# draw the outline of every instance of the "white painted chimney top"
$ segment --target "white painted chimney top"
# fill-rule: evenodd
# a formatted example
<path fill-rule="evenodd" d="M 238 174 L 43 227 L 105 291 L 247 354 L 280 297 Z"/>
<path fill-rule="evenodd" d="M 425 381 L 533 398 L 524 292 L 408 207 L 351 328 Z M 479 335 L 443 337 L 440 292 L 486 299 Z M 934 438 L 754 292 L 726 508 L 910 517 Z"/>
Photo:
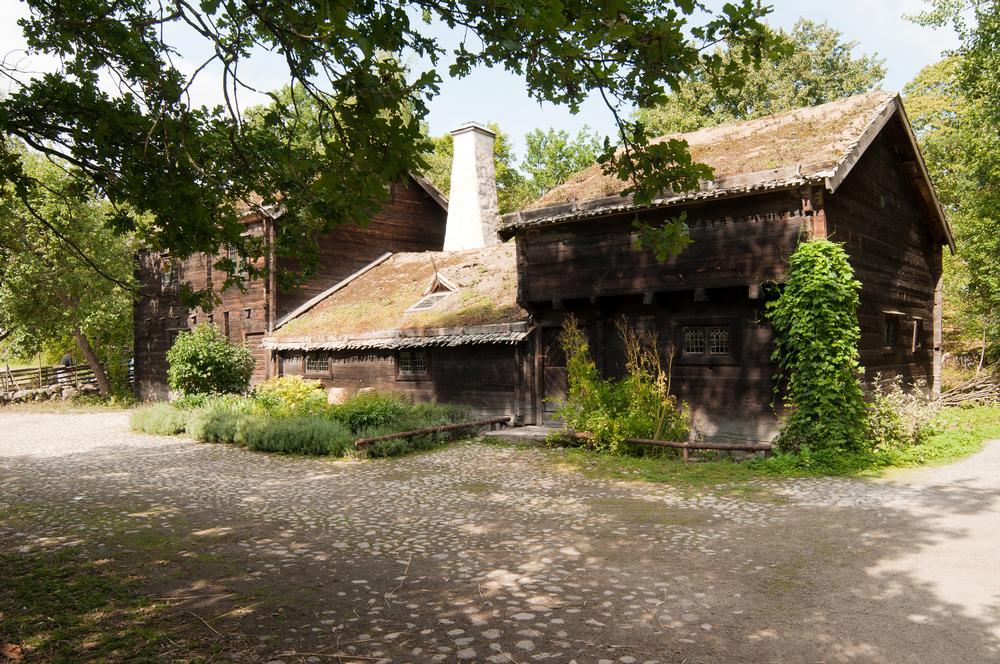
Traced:
<path fill-rule="evenodd" d="M 453 157 L 444 250 L 451 251 L 500 245 L 500 239 L 498 234 L 500 219 L 498 208 L 494 159 L 494 147 L 495 133 L 483 125 L 475 122 L 467 122 L 450 132 L 453 138 Z"/>

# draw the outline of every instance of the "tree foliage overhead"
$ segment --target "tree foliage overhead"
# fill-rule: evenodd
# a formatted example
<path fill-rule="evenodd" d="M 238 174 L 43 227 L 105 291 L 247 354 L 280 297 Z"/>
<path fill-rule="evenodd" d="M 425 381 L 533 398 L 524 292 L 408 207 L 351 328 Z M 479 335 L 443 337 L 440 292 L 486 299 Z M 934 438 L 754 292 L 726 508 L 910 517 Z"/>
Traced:
<path fill-rule="evenodd" d="M 287 221 L 321 231 L 333 223 L 367 220 L 384 200 L 386 186 L 420 166 L 421 130 L 429 99 L 438 93 L 438 68 L 448 65 L 448 75 L 462 77 L 479 67 L 502 67 L 523 77 L 530 97 L 576 108 L 592 94 L 600 94 L 618 120 L 619 134 L 603 148 L 607 170 L 631 181 L 641 199 L 667 187 L 685 189 L 695 186 L 701 171 L 693 167 L 682 143 L 647 144 L 644 128 L 621 114 L 632 104 L 647 105 L 696 70 L 719 87 L 739 85 L 748 66 L 771 51 L 772 39 L 759 19 L 767 12 L 754 0 L 734 0 L 713 12 L 698 0 L 612 0 L 597 4 L 580 0 L 391 1 L 231 0 L 89 0 L 85 2 L 24 1 L 30 15 L 20 21 L 31 53 L 57 56 L 57 71 L 34 78 L 5 61 L 0 70 L 12 92 L 0 101 L 0 132 L 73 166 L 73 177 L 109 200 L 111 226 L 120 231 L 136 230 L 143 215 L 151 215 L 155 223 L 143 229 L 147 244 L 184 256 L 198 251 L 213 252 L 224 242 L 242 246 L 239 206 L 257 207 L 281 201 Z M 245 122 L 240 94 L 262 87 L 253 59 L 262 52 L 281 58 L 293 95 L 275 95 L 262 123 Z M 26 199 L 35 186 L 18 153 L 0 147 L 0 180 Z M 197 77 L 220 71 L 224 103 L 211 108 L 192 103 L 189 93 Z M 294 140 L 306 101 L 318 114 L 316 143 Z M 451 53 L 434 36 L 433 24 L 442 24 L 462 37 Z M 205 62 L 178 64 L 180 42 L 189 53 L 205 46 Z M 739 58 L 721 58 L 713 49 L 721 44 L 734 48 Z M 429 61 L 425 71 L 407 72 L 402 61 Z"/>
<path fill-rule="evenodd" d="M 661 103 L 641 109 L 635 115 L 653 132 L 659 134 L 686 132 L 731 121 L 752 119 L 796 108 L 816 105 L 878 88 L 886 75 L 884 61 L 873 55 L 853 55 L 858 42 L 844 41 L 841 33 L 828 25 L 800 18 L 789 32 L 782 29 L 773 32 L 774 39 L 783 47 L 780 56 L 749 72 L 743 85 L 736 88 L 721 88 L 713 85 L 710 71 L 698 69 Z M 742 61 L 745 56 L 738 45 L 718 54 L 723 61 Z"/>
<path fill-rule="evenodd" d="M 1000 188 L 1000 30 L 1000 4 L 978 0 L 932 0 L 928 11 L 914 18 L 922 24 L 955 29 L 962 43 L 951 56 L 922 70 L 904 89 L 908 113 L 919 139 L 934 183 L 948 214 L 956 237 L 957 257 L 945 256 L 945 277 L 947 326 L 954 334 L 952 341 L 964 346 L 983 344 L 985 350 L 996 358 L 1000 353 Z"/>
<path fill-rule="evenodd" d="M 106 396 L 112 388 L 98 360 L 127 358 L 132 344 L 131 306 L 134 242 L 128 237 L 118 235 L 104 224 L 106 204 L 96 198 L 60 166 L 22 152 L 23 168 L 38 184 L 24 201 L 9 195 L 0 198 L 0 328 L 10 331 L 9 341 L 17 355 L 28 356 L 48 348 L 60 347 L 60 355 L 75 345 L 95 372 L 101 392 Z"/>

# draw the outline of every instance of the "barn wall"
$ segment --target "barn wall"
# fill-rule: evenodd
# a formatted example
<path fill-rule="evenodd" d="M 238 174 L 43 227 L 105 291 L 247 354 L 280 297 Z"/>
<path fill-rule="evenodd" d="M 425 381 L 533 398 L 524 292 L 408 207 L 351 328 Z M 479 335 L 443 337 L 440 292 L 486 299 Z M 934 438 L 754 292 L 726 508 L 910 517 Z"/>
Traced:
<path fill-rule="evenodd" d="M 643 335 L 656 335 L 664 362 L 672 347 L 675 354 L 672 372 L 672 392 L 689 405 L 695 436 L 709 440 L 733 440 L 768 441 L 777 433 L 777 419 L 771 405 L 773 397 L 772 332 L 764 317 L 764 301 L 748 298 L 748 288 L 709 289 L 704 295 L 708 301 L 696 301 L 692 292 L 664 293 L 647 305 L 638 297 L 603 298 L 597 305 L 587 305 L 564 310 L 538 308 L 535 313 L 543 341 L 540 345 L 544 398 L 558 400 L 564 396 L 565 380 L 564 362 L 556 338 L 564 318 L 571 314 L 579 320 L 587 334 L 595 361 L 604 376 L 621 378 L 625 370 L 624 345 L 617 327 L 618 321 L 625 320 L 632 329 Z M 683 354 L 683 328 L 692 326 L 727 326 L 731 334 L 731 353 L 724 357 L 692 356 Z M 544 420 L 554 424 L 553 405 L 543 401 Z"/>
<path fill-rule="evenodd" d="M 890 127 L 873 143 L 835 194 L 827 194 L 825 204 L 830 239 L 844 244 L 857 277 L 862 283 L 858 316 L 861 330 L 860 354 L 869 382 L 879 373 L 884 378 L 899 376 L 909 383 L 933 383 L 933 353 L 934 289 L 941 271 L 942 247 L 934 235 L 931 219 L 912 178 L 901 166 L 912 155 L 900 155 Z M 883 342 L 885 312 L 901 312 L 899 340 L 895 348 L 887 348 Z M 914 324 L 922 326 L 923 347 L 914 352 L 910 343 Z"/>
<path fill-rule="evenodd" d="M 145 295 L 134 307 L 136 391 L 140 399 L 161 399 L 167 396 L 166 373 L 166 354 L 178 332 L 201 322 L 211 322 L 227 333 L 231 340 L 246 343 L 255 357 L 254 383 L 267 379 L 269 353 L 262 347 L 262 340 L 276 319 L 343 279 L 386 252 L 433 250 L 439 251 L 443 245 L 446 212 L 411 179 L 394 186 L 392 198 L 367 227 L 340 227 L 320 239 L 321 269 L 302 285 L 290 291 L 274 294 L 265 279 L 248 281 L 245 292 L 232 287 L 218 293 L 221 300 L 211 312 L 181 308 L 178 288 L 161 286 L 161 255 L 148 252 L 139 257 L 136 273 Z M 221 285 L 225 275 L 212 268 L 224 255 L 197 254 L 181 262 L 180 281 L 195 289 Z M 267 231 L 261 221 L 247 223 L 249 233 L 260 234 Z M 279 271 L 295 268 L 294 260 L 278 259 Z M 261 259 L 258 267 L 263 267 L 265 259 Z"/>
<path fill-rule="evenodd" d="M 367 226 L 345 225 L 336 228 L 319 239 L 320 269 L 303 283 L 290 290 L 279 291 L 277 299 L 277 318 L 281 317 L 387 252 L 426 251 L 440 251 L 443 246 L 446 220 L 446 213 L 421 187 L 408 177 L 405 182 L 393 186 L 391 199 Z M 291 257 L 279 257 L 278 263 L 280 271 L 293 271 L 298 263 Z"/>
<path fill-rule="evenodd" d="M 134 308 L 136 393 L 140 399 L 161 399 L 167 396 L 166 373 L 166 354 L 179 332 L 205 322 L 214 324 L 234 342 L 246 343 L 257 360 L 252 380 L 258 382 L 266 378 L 266 353 L 261 344 L 270 319 L 266 281 L 258 279 L 247 282 L 245 291 L 231 287 L 217 293 L 220 300 L 210 313 L 200 308 L 188 309 L 180 304 L 180 283 L 194 290 L 219 287 L 226 274 L 214 270 L 214 265 L 223 255 L 196 254 L 180 262 L 178 285 L 167 286 L 162 283 L 163 267 L 170 259 L 154 252 L 140 254 L 137 277 L 146 296 L 139 300 Z M 249 234 L 265 233 L 263 222 L 255 221 L 247 224 Z M 258 267 L 264 267 L 264 259 L 260 259 Z"/>
<path fill-rule="evenodd" d="M 652 252 L 635 248 L 634 216 L 630 214 L 524 230 L 517 234 L 521 302 L 525 303 L 701 288 L 714 288 L 784 280 L 786 258 L 793 251 L 805 221 L 801 196 L 797 190 L 714 202 L 686 208 L 692 244 L 678 256 L 664 262 L 658 262 Z M 643 220 L 650 223 L 677 215 L 679 210 L 645 212 Z"/>
<path fill-rule="evenodd" d="M 476 416 L 510 416 L 514 418 L 529 411 L 529 397 L 521 387 L 528 381 L 521 373 L 517 347 L 512 345 L 479 345 L 465 347 L 429 349 L 430 376 L 424 380 L 396 379 L 396 352 L 383 350 L 320 352 L 315 354 L 331 356 L 330 371 L 321 373 L 305 373 L 302 353 L 279 351 L 279 371 L 286 375 L 303 375 L 307 378 L 321 380 L 325 387 L 343 388 L 352 393 L 363 388 L 373 388 L 377 391 L 402 394 L 416 401 L 465 404 L 472 408 Z"/>

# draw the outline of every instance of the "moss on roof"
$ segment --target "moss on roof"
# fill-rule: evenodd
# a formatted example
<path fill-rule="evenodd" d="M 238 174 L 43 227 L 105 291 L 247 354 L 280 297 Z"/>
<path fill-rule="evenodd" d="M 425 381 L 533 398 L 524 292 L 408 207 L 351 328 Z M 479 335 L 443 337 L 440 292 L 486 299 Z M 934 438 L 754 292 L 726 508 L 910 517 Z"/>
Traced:
<path fill-rule="evenodd" d="M 688 133 L 664 136 L 654 140 L 661 141 L 675 138 L 687 141 L 694 160 L 712 167 L 716 179 L 799 165 L 805 175 L 828 169 L 840 161 L 859 138 L 875 114 L 895 97 L 895 92 L 875 91 L 813 107 L 798 109 L 749 121 L 733 122 Z M 627 185 L 613 176 L 605 175 L 600 165 L 593 165 L 571 177 L 567 182 L 551 190 L 527 209 L 533 209 L 576 201 L 587 201 L 618 195 Z"/>
<path fill-rule="evenodd" d="M 412 252 L 395 254 L 326 298 L 308 311 L 286 323 L 271 335 L 272 340 L 281 341 L 304 338 L 329 339 L 386 330 L 456 327 L 519 322 L 527 319 L 528 314 L 516 303 L 517 275 L 514 243 L 509 242 L 500 246 L 454 252 Z M 427 310 L 407 313 L 433 282 L 436 271 L 459 288 Z"/>

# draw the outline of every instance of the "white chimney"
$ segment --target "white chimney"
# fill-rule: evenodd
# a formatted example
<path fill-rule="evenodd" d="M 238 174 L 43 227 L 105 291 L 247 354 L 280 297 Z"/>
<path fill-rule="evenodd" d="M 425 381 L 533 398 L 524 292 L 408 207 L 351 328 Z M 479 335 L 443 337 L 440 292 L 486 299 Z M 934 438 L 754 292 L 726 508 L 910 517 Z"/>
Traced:
<path fill-rule="evenodd" d="M 453 159 L 444 250 L 449 251 L 478 248 L 500 244 L 498 233 L 500 220 L 498 208 L 494 159 L 494 133 L 481 124 L 470 122 L 462 125 L 451 132 L 453 139 Z"/>

